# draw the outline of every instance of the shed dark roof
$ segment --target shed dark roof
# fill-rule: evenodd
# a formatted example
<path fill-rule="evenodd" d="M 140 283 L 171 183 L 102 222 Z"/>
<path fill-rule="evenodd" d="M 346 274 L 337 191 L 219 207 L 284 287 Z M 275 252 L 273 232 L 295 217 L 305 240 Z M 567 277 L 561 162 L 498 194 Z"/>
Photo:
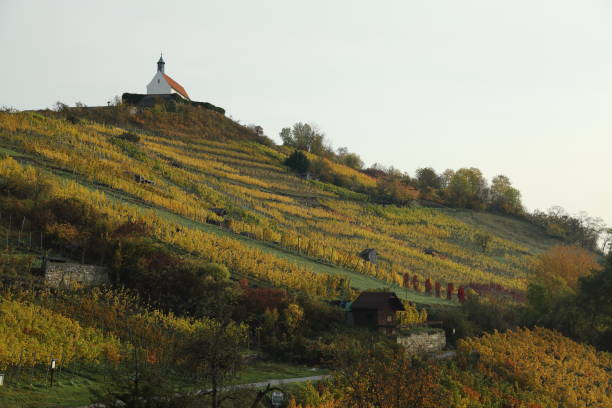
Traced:
<path fill-rule="evenodd" d="M 394 292 L 362 292 L 355 301 L 351 305 L 352 310 L 367 309 L 369 310 L 374 309 L 381 309 L 388 305 L 395 309 L 397 311 L 401 311 L 405 310 L 401 301 Z"/>

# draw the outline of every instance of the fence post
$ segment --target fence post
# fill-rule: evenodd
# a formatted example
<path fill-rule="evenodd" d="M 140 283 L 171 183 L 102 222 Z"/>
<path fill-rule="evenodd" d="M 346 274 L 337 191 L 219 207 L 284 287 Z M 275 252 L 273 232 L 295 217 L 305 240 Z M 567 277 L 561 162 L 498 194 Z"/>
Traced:
<path fill-rule="evenodd" d="M 21 367 L 23 359 L 23 349 L 21 349 L 19 360 L 17 368 L 17 372 L 16 376 L 18 379 L 19 381 L 21 378 Z"/>
<path fill-rule="evenodd" d="M 9 226 L 7 230 L 6 239 L 6 248 L 8 252 L 9 246 L 9 237 L 10 231 L 12 227 L 12 216 L 9 216 Z"/>
<path fill-rule="evenodd" d="M 30 385 L 34 384 L 33 383 L 34 370 L 36 362 L 36 352 L 34 352 L 33 355 L 33 359 L 31 368 L 30 373 Z"/>
<path fill-rule="evenodd" d="M 22 234 L 25 224 L 25 215 L 22 220 L 22 224 L 20 230 L 19 229 L 18 240 L 18 246 L 22 245 L 21 244 L 21 238 Z"/>

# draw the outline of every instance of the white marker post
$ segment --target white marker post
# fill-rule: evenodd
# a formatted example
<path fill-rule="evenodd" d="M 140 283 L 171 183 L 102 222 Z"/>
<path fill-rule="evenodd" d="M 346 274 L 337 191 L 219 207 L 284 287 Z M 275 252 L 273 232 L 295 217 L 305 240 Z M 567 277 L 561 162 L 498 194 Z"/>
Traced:
<path fill-rule="evenodd" d="M 56 359 L 51 358 L 50 368 L 51 372 L 50 383 L 50 387 L 52 387 L 53 386 L 54 374 L 56 367 Z"/>
<path fill-rule="evenodd" d="M 272 395 L 271 396 L 271 403 L 273 407 L 277 408 L 282 406 L 284 399 L 284 395 L 282 392 L 278 391 L 273 391 Z"/>

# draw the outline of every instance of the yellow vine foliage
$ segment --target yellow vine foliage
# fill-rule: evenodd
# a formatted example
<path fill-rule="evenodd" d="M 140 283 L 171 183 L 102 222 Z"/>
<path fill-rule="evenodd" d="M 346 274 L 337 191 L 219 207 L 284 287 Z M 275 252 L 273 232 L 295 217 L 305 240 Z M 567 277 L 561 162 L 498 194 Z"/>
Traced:
<path fill-rule="evenodd" d="M 287 407 L 290 408 L 339 408 L 341 407 L 340 402 L 335 401 L 331 400 L 332 401 L 326 401 L 316 405 L 312 405 L 308 404 L 304 405 L 296 403 L 295 399 L 291 399 Z"/>
<path fill-rule="evenodd" d="M 398 321 L 400 325 L 411 325 L 418 324 L 426 322 L 428 317 L 427 312 L 425 308 L 418 310 L 416 306 L 412 305 L 405 305 L 404 306 L 406 310 L 397 312 Z"/>
<path fill-rule="evenodd" d="M 523 328 L 500 333 L 486 334 L 479 338 L 461 339 L 458 346 L 459 357 L 466 361 L 474 349 L 480 354 L 479 369 L 488 375 L 494 377 L 502 376 L 545 393 L 560 402 L 559 406 L 575 408 L 586 407 L 612 407 L 612 383 L 610 373 L 612 366 L 612 356 L 608 353 L 596 351 L 592 346 L 577 343 L 555 331 L 542 328 L 529 329 Z"/>
<path fill-rule="evenodd" d="M 266 280 L 276 285 L 302 290 L 315 295 L 334 295 L 340 288 L 344 281 L 340 278 L 317 273 L 271 254 L 243 244 L 238 240 L 192 228 L 187 228 L 160 217 L 153 211 L 142 211 L 134 206 L 109 199 L 103 192 L 89 189 L 73 181 L 63 181 L 59 182 L 55 179 L 47 180 L 52 186 L 51 194 L 61 197 L 76 197 L 98 208 L 107 216 L 109 221 L 118 224 L 128 219 L 140 220 L 150 226 L 153 236 L 164 242 L 177 246 L 208 261 L 224 264 L 237 273 Z M 0 177 L 12 177 L 16 175 L 27 175 L 33 183 L 44 178 L 38 171 L 34 171 L 27 166 L 23 167 L 10 158 L 0 161 Z"/>
<path fill-rule="evenodd" d="M 76 321 L 34 304 L 12 300 L 2 300 L 0 304 L 0 369 L 5 369 L 12 366 L 29 366 L 43 363 L 48 364 L 53 357 L 61 364 L 66 364 L 78 359 L 90 361 L 98 361 L 103 358 L 114 359 L 118 358 L 121 344 L 117 338 L 112 335 L 106 335 L 101 330 L 83 327 Z"/>
<path fill-rule="evenodd" d="M 59 295 L 45 291 L 33 291 L 2 287 L 4 300 L 0 302 L 0 369 L 15 366 L 25 366 L 39 364 L 48 364 L 51 358 L 55 358 L 59 364 L 66 365 L 76 360 L 119 362 L 125 355 L 137 350 L 143 353 L 149 363 L 158 363 L 179 344 L 197 331 L 210 332 L 219 328 L 221 323 L 209 318 L 194 319 L 140 306 L 138 299 L 128 292 L 119 290 L 96 288 L 83 292 L 67 291 Z M 247 327 L 243 324 L 234 324 L 232 329 L 237 336 L 244 338 L 247 334 Z"/>
<path fill-rule="evenodd" d="M 602 266 L 598 262 L 595 254 L 580 247 L 558 245 L 539 255 L 535 263 L 535 279 L 540 282 L 546 283 L 550 286 L 557 283 L 575 290 L 578 284 L 578 279 L 582 276 L 588 275 L 592 272 L 601 270 Z"/>
<path fill-rule="evenodd" d="M 497 283 L 509 288 L 525 289 L 535 256 L 528 255 L 528 249 L 514 242 L 494 237 L 487 255 L 472 244 L 482 231 L 434 209 L 383 207 L 344 199 L 336 193 L 322 189 L 287 172 L 281 165 L 284 153 L 251 141 L 229 140 L 211 140 L 210 135 L 187 136 L 160 123 L 165 134 L 133 131 L 140 139 L 139 143 L 129 143 L 121 140 L 124 129 L 88 121 L 76 124 L 30 112 L 15 113 L 0 113 L 0 145 L 34 156 L 39 165 L 49 165 L 73 173 L 77 184 L 89 187 L 80 192 L 92 198 L 91 188 L 109 188 L 153 208 L 161 208 L 201 223 L 212 221 L 219 223 L 223 220 L 209 210 L 213 207 L 224 207 L 234 211 L 229 226 L 231 232 L 249 234 L 258 239 L 374 277 L 388 283 L 401 285 L 403 274 L 417 275 L 422 283 L 427 277 L 444 285 L 449 281 L 457 286 L 473 282 Z M 366 187 L 375 187 L 375 179 L 353 169 L 330 162 L 332 169 Z M 154 217 L 150 222 L 159 225 L 165 239 L 176 241 L 198 253 L 200 244 L 190 243 L 169 233 L 170 223 Z M 227 239 L 215 239 L 215 244 L 203 244 L 206 250 L 222 247 L 227 254 L 240 248 L 240 254 L 251 257 L 251 252 Z M 310 286 L 293 278 L 281 278 L 283 271 L 266 272 L 250 264 L 249 269 L 259 269 L 256 273 L 264 279 L 272 275 L 275 282 L 285 281 L 300 287 Z M 376 265 L 363 261 L 357 254 L 366 248 L 377 248 L 380 262 Z M 280 266 L 291 274 L 303 272 L 285 263 L 267 260 L 266 268 Z M 156 114 L 146 111 L 134 120 L 157 122 Z M 316 286 L 327 279 L 307 271 L 304 279 L 314 279 Z M 210 237 L 190 230 L 185 234 L 203 241 Z M 426 248 L 433 248 L 445 257 L 433 257 L 423 253 Z M 114 206 L 123 215 L 145 212 Z M 215 122 L 211 115 L 208 124 L 236 128 L 225 121 Z M 151 180 L 153 184 L 135 183 L 135 174 Z M 170 120 L 171 114 L 159 113 L 166 120 Z M 213 257 L 229 259 L 229 255 Z M 72 195 L 78 188 L 71 186 Z"/>

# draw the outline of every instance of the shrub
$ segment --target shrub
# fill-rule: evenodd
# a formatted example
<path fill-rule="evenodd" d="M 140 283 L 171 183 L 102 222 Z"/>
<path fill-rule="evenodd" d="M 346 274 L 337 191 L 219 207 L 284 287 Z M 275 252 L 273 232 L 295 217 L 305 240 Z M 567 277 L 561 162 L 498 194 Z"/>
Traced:
<path fill-rule="evenodd" d="M 305 174 L 309 171 L 310 165 L 310 161 L 303 152 L 299 151 L 300 150 L 295 150 L 284 162 L 285 165 L 289 167 L 293 170 L 301 174 Z"/>
<path fill-rule="evenodd" d="M 389 204 L 406 205 L 413 201 L 417 195 L 413 190 L 411 190 L 399 180 L 397 178 L 389 177 L 384 177 L 386 178 L 379 179 L 376 187 L 370 191 L 374 200 L 383 204 Z"/>
<path fill-rule="evenodd" d="M 199 272 L 203 274 L 212 278 L 217 281 L 227 281 L 230 277 L 230 273 L 228 269 L 225 265 L 214 263 L 208 263 L 199 268 Z"/>
<path fill-rule="evenodd" d="M 118 138 L 129 142 L 136 143 L 140 142 L 140 137 L 136 134 L 130 132 L 126 132 L 119 136 L 118 137 Z"/>

